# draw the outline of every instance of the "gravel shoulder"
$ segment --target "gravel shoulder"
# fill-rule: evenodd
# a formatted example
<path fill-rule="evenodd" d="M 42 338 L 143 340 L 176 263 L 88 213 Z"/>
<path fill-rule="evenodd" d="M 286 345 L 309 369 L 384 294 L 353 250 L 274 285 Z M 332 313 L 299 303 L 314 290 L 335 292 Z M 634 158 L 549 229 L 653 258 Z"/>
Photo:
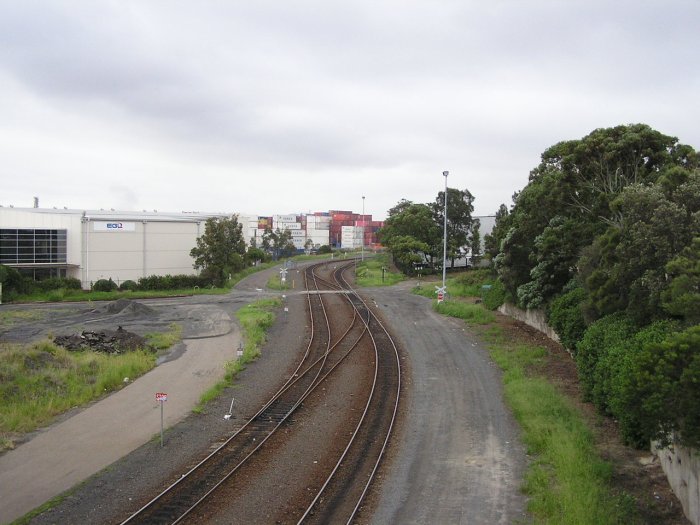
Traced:
<path fill-rule="evenodd" d="M 404 283 L 394 287 L 365 291 L 374 301 L 408 354 L 410 365 L 407 389 L 408 395 L 398 447 L 392 451 L 390 466 L 383 470 L 381 496 L 376 504 L 372 523 L 420 524 L 425 523 L 512 523 L 529 521 L 525 512 L 526 501 L 519 489 L 526 464 L 525 450 L 520 442 L 518 426 L 503 401 L 500 372 L 490 359 L 486 348 L 469 332 L 462 321 L 441 316 L 432 311 L 431 300 L 411 294 Z"/>

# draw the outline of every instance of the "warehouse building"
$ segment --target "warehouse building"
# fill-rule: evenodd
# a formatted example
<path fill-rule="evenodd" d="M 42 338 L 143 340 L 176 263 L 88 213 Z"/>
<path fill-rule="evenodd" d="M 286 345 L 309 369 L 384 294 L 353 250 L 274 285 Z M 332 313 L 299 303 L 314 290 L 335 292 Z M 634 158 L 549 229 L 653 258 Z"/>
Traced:
<path fill-rule="evenodd" d="M 36 279 L 52 277 L 72 277 L 80 280 L 83 288 L 89 289 L 96 280 L 112 278 L 118 285 L 126 280 L 135 280 L 152 275 L 196 274 L 189 252 L 196 244 L 196 239 L 203 234 L 206 220 L 211 217 L 226 217 L 222 214 L 136 212 L 0 207 L 0 264 L 11 266 Z M 248 217 L 238 217 L 245 227 L 250 221 Z"/>

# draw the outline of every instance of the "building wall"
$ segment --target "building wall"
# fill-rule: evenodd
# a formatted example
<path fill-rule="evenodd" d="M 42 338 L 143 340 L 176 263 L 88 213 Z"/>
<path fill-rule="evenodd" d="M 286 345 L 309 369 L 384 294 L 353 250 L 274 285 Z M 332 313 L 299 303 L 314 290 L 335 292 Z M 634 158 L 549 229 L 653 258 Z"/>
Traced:
<path fill-rule="evenodd" d="M 194 274 L 193 261 L 188 252 L 196 245 L 196 239 L 204 229 L 204 224 L 195 222 L 135 221 L 114 221 L 90 220 L 85 223 L 83 230 L 85 236 L 84 259 L 80 278 L 86 288 L 99 279 L 111 278 L 118 284 L 126 280 L 134 280 L 151 275 L 161 275 Z M 122 228 L 106 228 L 111 224 L 121 224 Z"/>

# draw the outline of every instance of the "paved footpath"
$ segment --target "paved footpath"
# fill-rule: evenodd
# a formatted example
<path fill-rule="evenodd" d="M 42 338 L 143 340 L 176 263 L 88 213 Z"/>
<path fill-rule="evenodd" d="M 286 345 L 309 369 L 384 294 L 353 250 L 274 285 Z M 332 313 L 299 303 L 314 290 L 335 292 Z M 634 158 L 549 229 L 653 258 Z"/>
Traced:
<path fill-rule="evenodd" d="M 162 364 L 121 390 L 97 402 L 61 423 L 52 426 L 24 444 L 0 457 L 0 523 L 9 523 L 87 478 L 153 438 L 159 439 L 160 427 L 160 405 L 155 399 L 156 391 L 169 394 L 164 406 L 164 426 L 169 428 L 190 413 L 203 392 L 224 377 L 224 362 L 234 358 L 240 341 L 240 333 L 229 320 L 220 322 L 207 337 L 184 340 L 185 350 L 175 358 Z"/>

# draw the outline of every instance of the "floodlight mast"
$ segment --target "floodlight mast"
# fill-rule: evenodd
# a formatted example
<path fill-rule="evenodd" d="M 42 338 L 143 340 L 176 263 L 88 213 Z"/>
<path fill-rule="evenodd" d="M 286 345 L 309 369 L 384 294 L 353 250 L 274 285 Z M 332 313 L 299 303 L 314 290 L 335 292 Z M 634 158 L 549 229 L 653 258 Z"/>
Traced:
<path fill-rule="evenodd" d="M 446 290 L 446 267 L 447 245 L 447 182 L 447 178 L 449 174 L 449 171 L 443 171 L 442 173 L 445 178 L 444 208 L 444 228 L 443 251 L 443 267 L 442 284 L 443 294 Z"/>

